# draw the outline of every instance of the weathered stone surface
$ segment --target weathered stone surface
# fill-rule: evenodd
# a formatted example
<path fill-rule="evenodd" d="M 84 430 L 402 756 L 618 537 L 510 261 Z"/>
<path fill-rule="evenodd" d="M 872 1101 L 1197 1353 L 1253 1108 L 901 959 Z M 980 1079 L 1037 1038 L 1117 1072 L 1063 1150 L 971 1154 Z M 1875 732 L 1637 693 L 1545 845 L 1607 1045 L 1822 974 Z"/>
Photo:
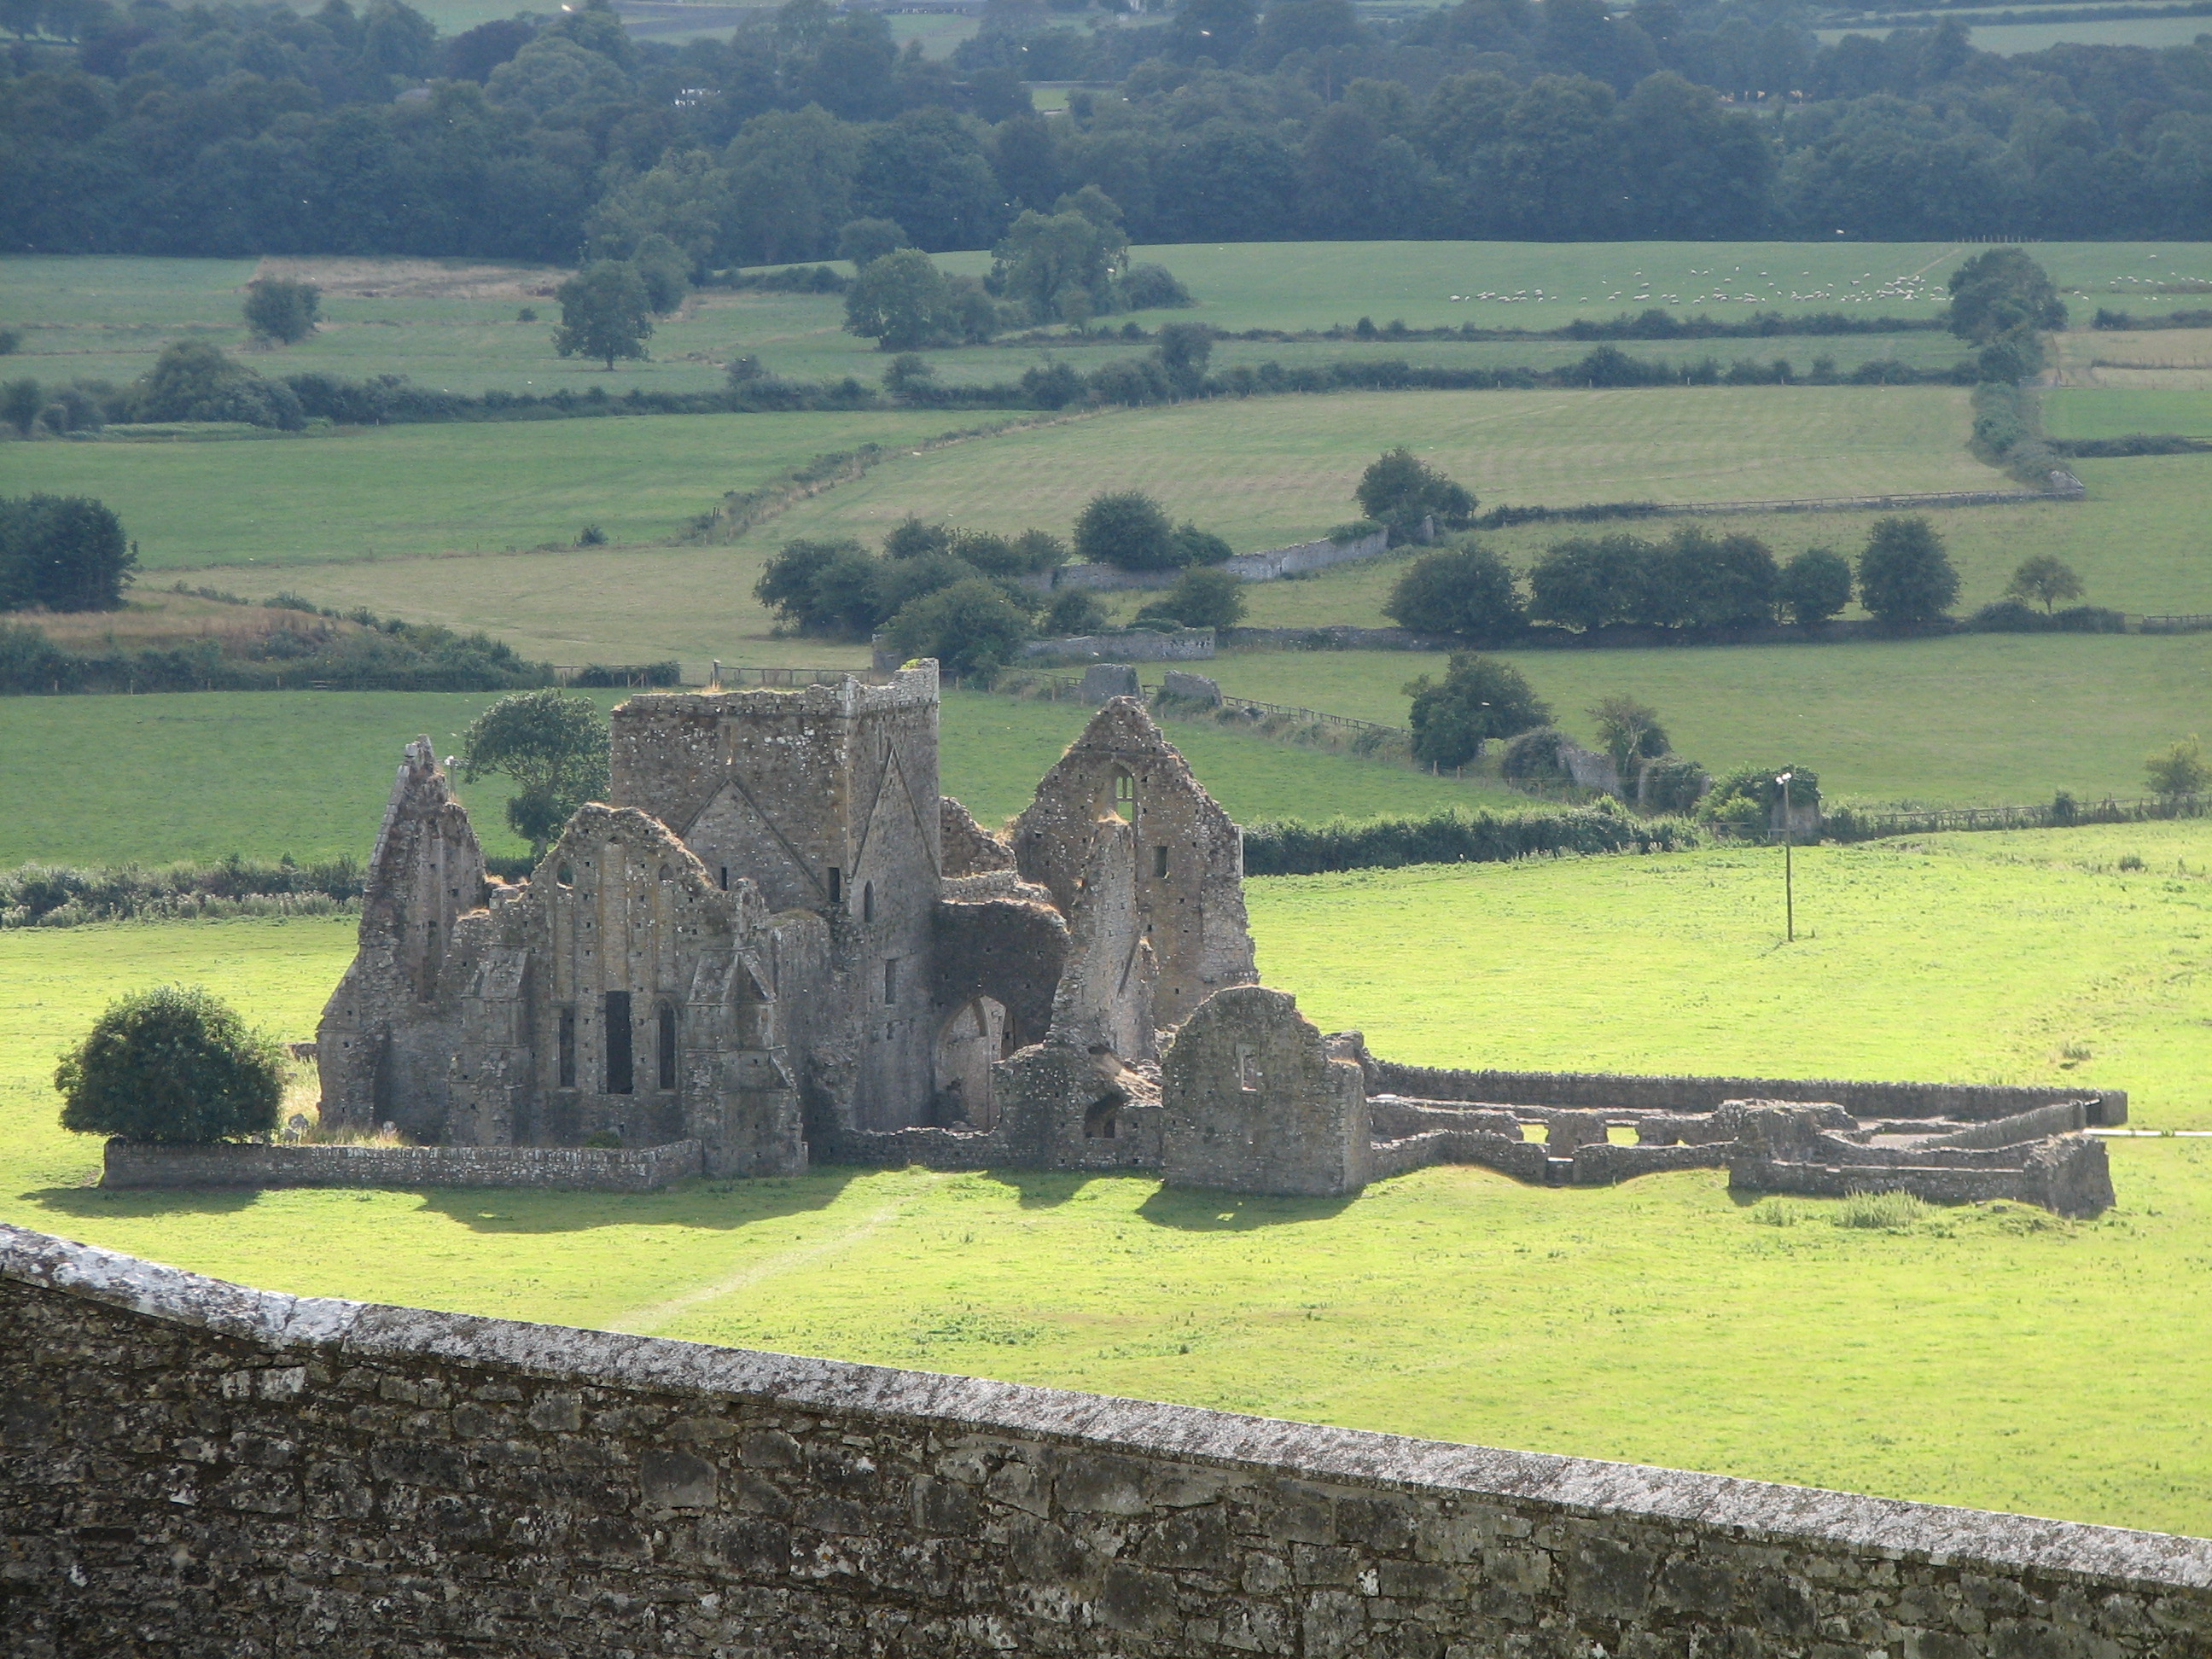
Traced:
<path fill-rule="evenodd" d="M 550 1190 L 652 1191 L 703 1172 L 702 1147 L 697 1140 L 680 1139 L 635 1150 L 564 1147 L 214 1144 L 203 1146 L 131 1142 L 115 1138 L 106 1144 L 102 1187 L 165 1188 L 331 1187 L 529 1188 Z"/>
<path fill-rule="evenodd" d="M 1208 677 L 1171 669 L 1164 676 L 1160 694 L 1163 697 L 1206 707 L 1221 707 L 1224 696 L 1218 682 Z"/>
<path fill-rule="evenodd" d="M 1108 815 L 1120 817 L 1135 834 L 1137 905 L 1158 965 L 1157 1011 L 1160 1025 L 1177 1026 L 1208 996 L 1224 985 L 1249 983 L 1257 977 L 1243 898 L 1241 833 L 1134 698 L 1117 698 L 1102 710 L 1041 783 L 1035 799 L 1012 827 L 1013 848 L 1024 877 L 1049 889 L 1062 911 L 1071 911 L 1097 822 Z"/>
<path fill-rule="evenodd" d="M 1299 1014 L 1292 997 L 1260 986 L 1238 986 L 1218 991 L 1182 1026 L 1162 1063 L 1163 1099 L 1167 1106 L 1163 1172 L 1171 1184 L 1243 1191 L 1334 1195 L 1358 1192 L 1369 1180 L 1373 1140 L 1360 1068 L 1328 1054 L 1318 1029 Z"/>
<path fill-rule="evenodd" d="M 1118 697 L 1140 697 L 1141 690 L 1136 669 L 1126 664 L 1097 663 L 1086 669 L 1079 689 L 1079 695 L 1083 701 L 1096 705 L 1103 704 Z"/>
<path fill-rule="evenodd" d="M 1590 1655 L 1897 1659 L 2201 1659 L 2212 1651 L 2212 1542 L 1615 1464 L 1449 1444 L 1000 1383 L 432 1312 L 259 1293 L 6 1226 L 0 1231 L 0 1562 L 9 1655 L 349 1655 L 799 1659 L 1254 1654 L 1590 1659 Z"/>

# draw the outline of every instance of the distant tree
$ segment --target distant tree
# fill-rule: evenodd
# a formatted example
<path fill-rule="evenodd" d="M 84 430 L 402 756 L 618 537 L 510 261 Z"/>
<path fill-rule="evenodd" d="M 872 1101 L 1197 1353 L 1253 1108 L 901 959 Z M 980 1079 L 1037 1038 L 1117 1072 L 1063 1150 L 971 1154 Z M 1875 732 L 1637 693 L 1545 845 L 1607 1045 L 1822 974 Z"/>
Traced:
<path fill-rule="evenodd" d="M 1632 767 L 1638 758 L 1654 758 L 1668 752 L 1668 740 L 1656 709 L 1626 694 L 1616 694 L 1601 699 L 1588 711 L 1595 724 L 1601 746 L 1613 757 L 1616 770 L 1625 787 L 1632 787 Z"/>
<path fill-rule="evenodd" d="M 945 331 L 952 295 L 945 279 L 927 254 L 913 248 L 901 248 L 876 258 L 860 270 L 846 297 L 846 330 L 857 335 L 878 339 L 879 350 L 908 352 L 932 343 Z"/>
<path fill-rule="evenodd" d="M 1410 716 L 1413 757 L 1423 765 L 1457 767 L 1475 757 L 1486 739 L 1509 737 L 1547 724 L 1551 713 L 1516 668 L 1495 658 L 1455 653 L 1441 683 L 1423 675 L 1403 688 L 1412 701 Z"/>
<path fill-rule="evenodd" d="M 1139 611 L 1137 622 L 1170 621 L 1190 628 L 1226 629 L 1237 625 L 1247 611 L 1243 582 L 1226 570 L 1204 568 L 1187 568 L 1174 586 Z"/>
<path fill-rule="evenodd" d="M 267 278 L 249 283 L 243 307 L 244 318 L 256 340 L 289 344 L 310 337 L 319 317 L 320 290 L 313 283 L 279 278 Z"/>
<path fill-rule="evenodd" d="M 45 395 L 39 382 L 33 379 L 21 379 L 0 386 L 0 420 L 15 428 L 20 438 L 27 439 L 32 435 L 46 404 Z"/>
<path fill-rule="evenodd" d="M 1170 385 L 1180 397 L 1195 397 L 1203 391 L 1212 345 L 1213 331 L 1204 324 L 1173 323 L 1162 325 L 1158 331 L 1155 351 Z"/>
<path fill-rule="evenodd" d="M 1969 258 L 1949 277 L 1948 286 L 1952 297 L 1947 321 L 1950 331 L 1961 339 L 1984 345 L 2018 331 L 2040 331 L 2063 330 L 2067 323 L 2067 309 L 2047 271 L 2021 247 L 1998 247 Z"/>
<path fill-rule="evenodd" d="M 1103 493 L 1093 497 L 1079 515 L 1074 530 L 1074 546 L 1078 559 L 1134 571 L 1176 568 L 1181 563 L 1170 522 L 1158 501 L 1140 491 Z"/>
<path fill-rule="evenodd" d="M 247 1028 L 234 1011 L 203 988 L 172 986 L 127 994 L 111 1004 L 84 1036 L 62 1060 L 54 1075 L 65 1130 L 161 1143 L 202 1144 L 275 1131 L 283 1092 L 283 1060 L 276 1043 Z"/>
<path fill-rule="evenodd" d="M 1041 624 L 1042 632 L 1054 638 L 1091 635 L 1106 627 L 1109 619 L 1105 608 L 1088 589 L 1072 589 L 1057 593 L 1048 608 Z"/>
<path fill-rule="evenodd" d="M 1031 210 L 1021 213 L 994 249 L 994 285 L 1007 297 L 1027 305 L 1033 320 L 1085 322 L 1113 305 L 1113 283 L 1126 252 L 1127 240 L 1118 229 L 1078 211 L 1042 214 Z"/>
<path fill-rule="evenodd" d="M 1858 584 L 1862 605 L 1880 621 L 1896 626 L 1920 625 L 1941 619 L 1957 598 L 1960 582 L 1939 536 L 1924 517 L 1892 517 L 1877 520 L 1858 559 Z"/>
<path fill-rule="evenodd" d="M 1464 529 L 1477 506 L 1474 496 L 1401 447 L 1385 453 L 1365 470 L 1355 495 L 1367 516 L 1390 527 L 1394 542 L 1415 538 L 1425 519 L 1432 517 L 1439 526 Z"/>
<path fill-rule="evenodd" d="M 1850 563 L 1842 556 L 1826 547 L 1814 547 L 1796 555 L 1782 569 L 1778 594 L 1779 603 L 1793 622 L 1802 627 L 1814 627 L 1825 623 L 1848 606 L 1853 592 Z"/>
<path fill-rule="evenodd" d="M 484 710 L 462 734 L 461 775 L 469 781 L 487 775 L 503 775 L 520 787 L 507 806 L 507 821 L 540 858 L 575 811 L 591 799 L 605 798 L 608 787 L 608 736 L 605 719 L 590 699 L 549 689 L 509 695 Z"/>
<path fill-rule="evenodd" d="M 863 218 L 848 221 L 839 229 L 836 247 L 836 257 L 851 262 L 858 268 L 902 247 L 913 246 L 911 237 L 894 221 L 884 218 Z"/>
<path fill-rule="evenodd" d="M 933 656 L 947 672 L 967 677 L 988 678 L 1012 659 L 1031 634 L 1028 617 L 998 586 L 978 576 L 953 583 L 906 603 L 884 627 L 887 638 L 903 659 Z"/>
<path fill-rule="evenodd" d="M 2078 574 L 2061 559 L 2048 554 L 2034 556 L 2022 562 L 2015 570 L 2005 591 L 2005 597 L 2024 603 L 2042 603 L 2049 614 L 2060 599 L 2080 599 L 2086 591 Z"/>
<path fill-rule="evenodd" d="M 1525 619 L 1512 571 L 1499 556 L 1486 547 L 1472 544 L 1437 550 L 1421 555 L 1401 576 L 1382 608 L 1385 615 L 1406 628 L 1480 640 L 1511 634 L 1522 627 Z"/>
<path fill-rule="evenodd" d="M 653 331 L 651 296 L 636 267 L 626 262 L 603 260 L 593 262 L 559 286 L 555 295 L 562 307 L 562 320 L 553 338 L 557 355 L 600 359 L 611 373 L 617 359 L 639 360 L 647 356 L 645 343 Z"/>
<path fill-rule="evenodd" d="M 630 260 L 645 288 L 649 308 L 657 315 L 668 315 L 678 310 L 690 292 L 691 258 L 666 236 L 655 232 L 639 241 Z"/>
<path fill-rule="evenodd" d="M 1613 623 L 1638 618 L 1647 611 L 1643 595 L 1653 548 L 1640 538 L 1623 533 L 1596 538 L 1574 538 L 1553 544 L 1529 568 L 1529 614 L 1534 617 L 1588 632 Z"/>
<path fill-rule="evenodd" d="M 1757 538 L 1741 532 L 1716 537 L 1698 525 L 1683 525 L 1652 551 L 1646 562 L 1640 621 L 1660 627 L 1743 628 L 1772 623 L 1781 574 L 1770 550 Z"/>
<path fill-rule="evenodd" d="M 166 346 L 131 390 L 126 399 L 137 420 L 143 422 L 235 422 L 295 430 L 306 423 L 296 394 L 284 382 L 264 380 L 206 341 L 182 340 Z"/>
<path fill-rule="evenodd" d="M 2152 752 L 2146 759 L 2147 781 L 2154 793 L 2164 798 L 2203 793 L 2212 787 L 2212 760 L 2199 738 L 2193 735 Z"/>
<path fill-rule="evenodd" d="M 789 543 L 769 558 L 755 587 L 756 597 L 790 630 L 806 635 L 864 640 L 884 618 L 884 569 L 856 541 L 817 542 L 801 540 Z"/>
<path fill-rule="evenodd" d="M 956 532 L 945 526 L 924 522 L 917 515 L 910 514 L 886 534 L 883 545 L 886 557 L 901 560 L 950 551 Z"/>
<path fill-rule="evenodd" d="M 137 561 L 116 514 L 96 499 L 37 495 L 0 501 L 0 611 L 38 607 L 57 611 L 105 611 L 118 608 Z"/>
<path fill-rule="evenodd" d="M 10 328 L 0 328 L 0 356 L 13 355 L 20 349 L 22 337 L 20 331 Z"/>
<path fill-rule="evenodd" d="M 934 367 L 918 353 L 908 352 L 896 356 L 881 377 L 886 392 L 902 404 L 921 406 L 943 400 Z"/>

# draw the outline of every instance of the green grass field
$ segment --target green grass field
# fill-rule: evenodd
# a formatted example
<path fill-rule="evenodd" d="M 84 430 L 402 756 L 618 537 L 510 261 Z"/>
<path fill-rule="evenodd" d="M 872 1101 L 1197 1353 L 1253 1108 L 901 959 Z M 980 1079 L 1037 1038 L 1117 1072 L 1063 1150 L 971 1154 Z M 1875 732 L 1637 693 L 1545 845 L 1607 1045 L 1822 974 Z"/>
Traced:
<path fill-rule="evenodd" d="M 1356 322 L 1543 329 L 1655 305 L 1729 319 L 1762 310 L 1931 317 L 1941 312 L 1944 278 L 1972 249 L 1955 244 L 1325 243 L 1141 246 L 1132 257 L 1166 264 L 1194 293 L 1194 310 L 1140 316 L 1146 325 L 1180 317 L 1227 329 L 1317 329 Z M 844 333 L 838 297 L 705 291 L 655 329 L 651 361 L 604 373 L 595 364 L 556 356 L 550 342 L 558 309 L 544 294 L 564 273 L 548 268 L 431 259 L 287 257 L 266 264 L 324 288 L 325 326 L 310 341 L 249 357 L 264 373 L 403 374 L 422 385 L 459 391 L 629 388 L 696 392 L 720 386 L 725 363 L 749 352 L 788 376 L 878 380 L 886 361 L 868 342 Z M 0 321 L 27 334 L 13 372 L 49 380 L 135 379 L 169 339 L 195 337 L 246 349 L 239 304 L 254 261 L 21 255 L 0 263 Z M 2087 295 L 2131 294 L 2156 278 L 2212 275 L 2197 244 L 2047 243 L 2036 251 L 2063 285 Z M 1638 344 L 1644 356 L 1788 356 L 1802 368 L 1824 352 L 1846 368 L 1872 355 L 1948 362 L 1959 348 L 1942 334 Z M 1582 355 L 1569 343 L 1507 342 L 1449 347 L 1408 343 L 1380 353 L 1419 362 L 1546 364 Z M 1042 347 L 933 352 L 941 376 L 952 383 L 1012 379 L 1047 354 Z M 1219 360 L 1303 362 L 1366 354 L 1349 341 L 1317 346 L 1224 343 Z M 972 19 L 901 17 L 893 22 L 951 40 Z M 1139 349 L 1120 343 L 1056 348 L 1084 364 Z M 941 256 L 945 268 L 980 275 L 989 256 L 973 252 Z"/>
<path fill-rule="evenodd" d="M 725 491 L 755 487 L 817 454 L 868 443 L 912 444 L 975 422 L 940 413 L 886 412 L 859 415 L 814 414 L 668 416 L 482 424 L 399 426 L 272 441 L 200 443 L 46 443 L 9 445 L 0 455 L 8 489 L 98 495 L 120 513 L 149 571 L 215 565 L 268 567 L 402 555 L 483 552 L 574 543 L 585 523 L 598 523 L 615 544 L 665 540 L 686 520 L 718 504 Z M 436 590 L 418 571 L 408 585 L 425 595 Z"/>
<path fill-rule="evenodd" d="M 0 818 L 0 868 L 25 861 L 106 863 L 216 858 L 233 852 L 260 859 L 368 854 L 402 747 L 420 732 L 448 754 L 489 694 L 273 692 L 5 699 L 0 702 L 0 794 L 11 806 Z M 1173 721 L 1168 730 L 1209 787 L 1240 821 L 1426 813 L 1449 805 L 1519 807 L 1525 799 L 1492 784 L 1457 784 L 1384 763 L 1304 750 L 1202 724 Z M 1091 714 L 1086 708 L 954 691 L 945 696 L 940 732 L 942 786 L 990 824 L 1017 813 Z M 507 857 L 527 850 L 505 828 L 503 780 L 461 787 L 487 850 Z M 601 707 L 611 707 L 624 693 L 592 692 Z"/>
<path fill-rule="evenodd" d="M 2063 44 L 2133 47 L 2154 50 L 2190 44 L 2208 32 L 2203 15 L 2184 15 L 2162 17 L 2138 17 L 2057 23 L 2033 22 L 1972 26 L 1968 34 L 1975 50 L 2002 55 L 2036 52 Z M 1853 33 L 1885 36 L 1892 31 L 1881 27 L 1853 30 L 1823 29 L 1816 32 L 1823 44 L 1831 44 Z"/>
<path fill-rule="evenodd" d="M 2045 801 L 2061 787 L 2085 795 L 2143 793 L 2143 758 L 2150 749 L 2203 729 L 2212 690 L 2212 636 L 1969 635 L 1935 641 L 1670 650 L 1544 651 L 1506 653 L 1553 707 L 1561 726 L 1594 741 L 1594 724 L 1586 711 L 1603 696 L 1628 691 L 1659 708 L 1676 750 L 1718 772 L 1732 766 L 1802 764 L 1816 771 L 1830 799 L 1972 805 Z M 1407 716 L 1401 686 L 1415 673 L 1441 669 L 1439 658 L 1405 653 L 1240 653 L 1216 659 L 1210 671 L 1230 693 L 1403 725 Z"/>
<path fill-rule="evenodd" d="M 50 1057 L 121 987 L 173 978 L 208 983 L 275 1030 L 303 1035 L 352 947 L 343 922 L 289 921 L 0 933 L 0 1212 L 7 1219 L 264 1285 L 817 1353 L 1549 1451 L 1632 1460 L 2185 1533 L 2212 1531 L 2212 1445 L 2192 1376 L 2212 1322 L 2203 1266 L 2212 1217 L 2212 1148 L 2174 1139 L 2113 1145 L 2119 1207 L 2096 1224 L 2067 1224 L 2014 1206 L 1942 1212 L 1899 1232 L 1842 1230 L 1818 1202 L 1732 1204 L 1717 1172 L 1688 1172 L 1599 1191 L 1528 1189 L 1482 1170 L 1425 1170 L 1344 1203 L 1167 1193 L 1146 1179 L 836 1170 L 641 1197 L 499 1193 L 106 1194 L 86 1188 L 98 1151 L 55 1127 Z M 1774 857 L 1742 852 L 1417 871 L 1252 884 L 1262 968 L 1325 1026 L 1357 1020 L 1384 1051 L 1422 1060 L 1690 1069 L 1729 1063 L 1810 1074 L 2073 1077 L 2130 1086 L 2141 1124 L 2211 1122 L 2202 952 L 2212 836 L 2197 824 L 1807 851 L 1799 864 L 1803 940 L 1778 947 Z"/>
<path fill-rule="evenodd" d="M 2198 389 L 2165 391 L 2150 388 L 2058 387 L 2042 395 L 2045 430 L 2053 437 L 2073 439 L 2108 438 L 2148 432 L 2212 438 L 2212 390 Z"/>
<path fill-rule="evenodd" d="M 2002 487 L 1999 476 L 1965 454 L 1966 394 L 1952 388 L 1714 387 L 1687 390 L 1358 393 L 1188 404 L 1126 411 L 890 460 L 862 478 L 801 505 L 763 529 L 769 538 L 882 534 L 909 512 L 993 530 L 1069 526 L 1087 498 L 1102 489 L 1148 489 L 1178 518 L 1193 518 L 1244 551 L 1309 538 L 1358 514 L 1353 492 L 1361 471 L 1380 450 L 1403 443 L 1491 502 L 1556 505 L 1629 499 L 1698 501 Z"/>

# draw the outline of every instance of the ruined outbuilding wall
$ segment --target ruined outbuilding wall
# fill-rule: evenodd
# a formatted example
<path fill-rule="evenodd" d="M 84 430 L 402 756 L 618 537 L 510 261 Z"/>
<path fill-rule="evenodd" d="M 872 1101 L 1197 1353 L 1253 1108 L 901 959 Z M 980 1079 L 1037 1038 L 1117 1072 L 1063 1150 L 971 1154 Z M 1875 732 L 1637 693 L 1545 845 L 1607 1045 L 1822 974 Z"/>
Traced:
<path fill-rule="evenodd" d="M 1304 1659 L 1555 1659 L 1670 1656 L 2200 1659 L 2212 1651 L 2212 1542 L 1615 1464 L 1463 1446 L 1014 1385 L 244 1289 L 0 1225 L 0 1519 L 10 1659 L 149 1655 L 189 1659 L 301 1653 L 538 1659 L 646 1652 L 674 1659 L 1294 1655 Z"/>
<path fill-rule="evenodd" d="M 2128 1095 L 2123 1091 L 2075 1085 L 2006 1085 L 1730 1077 L 1470 1070 L 1421 1066 L 1376 1059 L 1362 1052 L 1370 1093 L 1390 1092 L 1432 1100 L 1459 1100 L 1624 1112 L 1708 1113 L 1732 1098 L 1838 1103 L 1860 1119 L 1949 1118 L 1969 1121 L 2000 1119 L 2045 1105 L 2076 1101 L 2087 1103 L 2090 1125 L 2107 1127 L 2125 1122 Z"/>

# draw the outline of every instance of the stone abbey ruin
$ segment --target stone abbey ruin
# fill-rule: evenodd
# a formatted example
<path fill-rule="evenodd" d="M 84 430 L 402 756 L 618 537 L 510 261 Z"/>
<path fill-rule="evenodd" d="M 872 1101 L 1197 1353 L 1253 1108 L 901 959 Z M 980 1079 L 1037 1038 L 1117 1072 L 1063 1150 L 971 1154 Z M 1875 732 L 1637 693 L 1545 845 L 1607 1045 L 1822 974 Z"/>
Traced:
<path fill-rule="evenodd" d="M 1441 1070 L 1378 1059 L 1355 1031 L 1325 1036 L 1285 994 L 1261 986 L 1243 897 L 1241 834 L 1133 696 L 1109 699 L 1004 834 L 991 834 L 938 787 L 938 669 L 929 662 L 799 688 L 635 696 L 612 713 L 610 802 L 583 807 L 524 883 L 489 880 L 475 835 L 426 738 L 408 748 L 373 855 L 356 957 L 327 1006 L 317 1038 L 325 1127 L 397 1126 L 410 1146 L 109 1147 L 109 1183 L 658 1186 L 684 1176 L 789 1176 L 811 1163 L 1158 1172 L 1171 1183 L 1254 1194 L 1338 1195 L 1428 1164 L 1480 1164 L 1536 1184 L 1603 1184 L 1656 1170 L 1726 1168 L 1736 1189 L 1832 1194 L 1902 1189 L 1945 1202 L 2008 1198 L 2088 1216 L 2112 1202 L 2103 1143 L 2081 1131 L 2124 1121 L 2125 1096 L 2059 1089 Z"/>

